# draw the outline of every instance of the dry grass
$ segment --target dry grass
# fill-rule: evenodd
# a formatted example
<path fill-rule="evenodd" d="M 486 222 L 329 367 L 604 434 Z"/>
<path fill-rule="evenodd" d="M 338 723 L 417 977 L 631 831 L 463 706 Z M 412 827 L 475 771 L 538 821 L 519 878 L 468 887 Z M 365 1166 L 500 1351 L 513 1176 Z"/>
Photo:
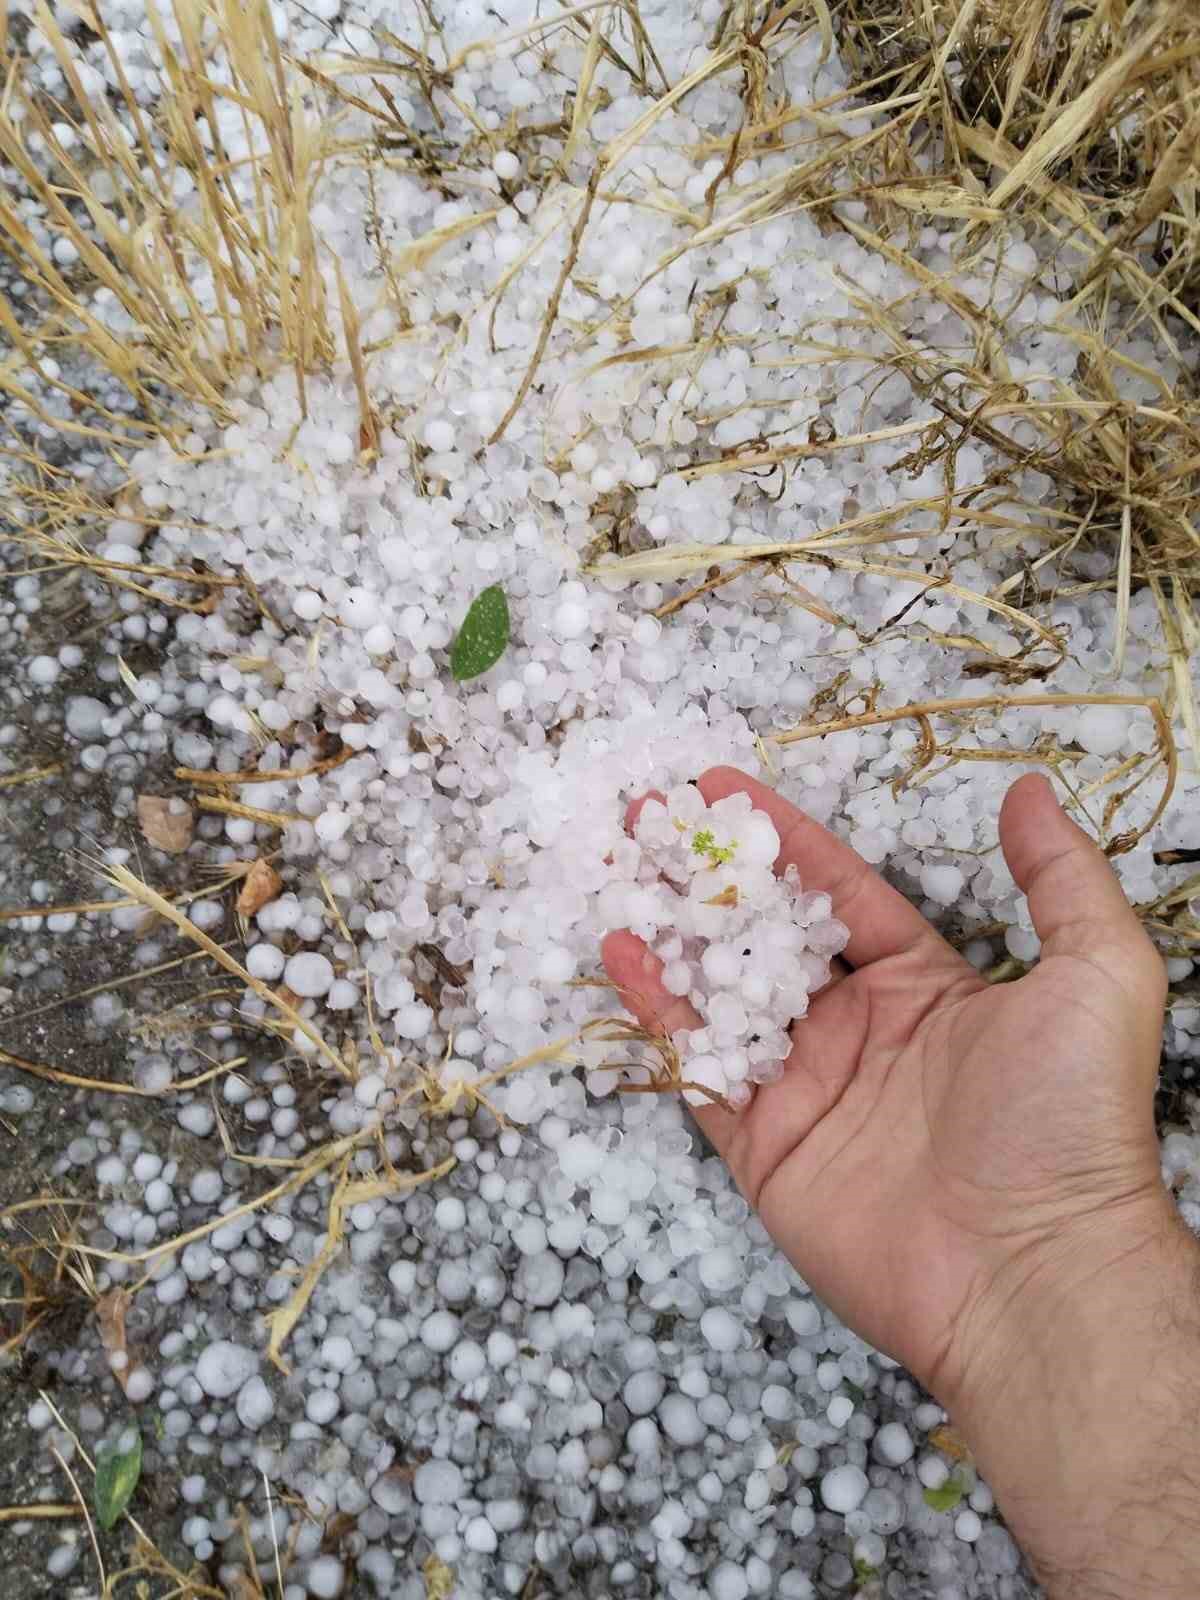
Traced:
<path fill-rule="evenodd" d="M 1102 545 L 1117 552 L 1118 664 L 1125 654 L 1130 596 L 1148 588 L 1159 611 L 1172 663 L 1159 697 L 1200 744 L 1187 661 L 1196 633 L 1191 606 L 1200 556 L 1200 409 L 1185 352 L 1200 327 L 1200 232 L 1194 152 L 1200 133 L 1200 41 L 1188 8 L 1165 0 L 833 0 L 728 4 L 704 59 L 682 81 L 668 82 L 634 0 L 566 7 L 512 37 L 531 50 L 571 33 L 584 50 L 568 111 L 559 125 L 504 129 L 503 139 L 536 150 L 544 184 L 561 195 L 560 215 L 499 278 L 477 314 L 493 317 L 508 288 L 556 232 L 570 235 L 562 267 L 523 377 L 492 439 L 499 438 L 532 389 L 595 204 L 651 205 L 675 215 L 687 232 L 644 276 L 648 283 L 685 254 L 800 208 L 906 271 L 916 292 L 939 299 L 961 323 L 969 350 L 951 355 L 915 341 L 903 310 L 844 280 L 853 311 L 832 340 L 795 328 L 793 362 L 852 360 L 871 347 L 880 378 L 900 372 L 939 422 L 836 439 L 819 430 L 805 443 L 760 441 L 689 468 L 684 475 L 787 473 L 800 460 L 911 434 L 914 448 L 895 471 L 940 466 L 946 492 L 773 547 L 693 547 L 690 565 L 651 552 L 628 559 L 628 575 L 672 574 L 773 554 L 795 584 L 805 565 L 896 543 L 913 513 L 935 511 L 947 531 L 983 524 L 1014 548 L 1013 586 L 1027 588 L 1031 567 L 1015 546 L 1042 527 L 1052 551 Z M 105 410 L 58 378 L 65 429 L 111 444 L 162 433 L 177 444 L 183 400 L 222 414 L 234 379 L 287 365 L 304 378 L 336 359 L 348 366 L 360 399 L 360 444 L 369 457 L 383 423 L 370 392 L 370 356 L 341 270 L 311 221 L 323 183 L 344 166 L 409 170 L 453 193 L 470 193 L 497 142 L 459 103 L 452 81 L 467 52 L 452 59 L 431 17 L 421 50 L 380 29 L 377 57 L 290 58 L 276 41 L 264 2 L 173 0 L 176 45 L 152 6 L 147 16 L 164 55 L 166 92 L 151 121 L 117 70 L 117 97 L 135 140 L 121 136 L 112 104 L 82 94 L 70 50 L 48 9 L 38 16 L 69 88 L 59 106 L 28 90 L 15 44 L 1 40 L 0 151 L 79 257 L 70 271 L 36 248 L 14 205 L 0 199 L 0 246 L 25 279 L 40 323 L 0 300 L 0 331 L 13 347 L 0 386 L 45 416 L 18 372 L 75 345 L 120 383 L 134 409 Z M 911 252 L 927 223 L 952 224 L 958 267 L 990 274 L 984 249 L 1019 225 L 1042 245 L 1038 287 L 1080 352 L 1073 377 L 1037 398 L 1010 375 L 1006 324 L 993 302 L 927 270 Z M 107 514 L 46 466 L 27 484 L 31 544 L 44 564 L 78 567 L 182 609 L 205 611 L 234 580 L 198 570 L 119 569 L 90 555 L 80 526 Z M 739 84 L 741 123 L 697 150 L 723 163 L 699 209 L 621 181 L 665 114 L 721 74 Z M 694 343 L 589 358 L 596 333 L 623 327 L 632 296 L 575 336 L 584 371 L 631 359 L 683 373 L 730 340 L 714 305 Z M 852 85 L 814 105 L 791 105 L 777 70 L 802 37 L 817 34 L 824 54 L 837 45 Z M 378 244 L 382 291 L 406 326 L 407 278 L 453 239 L 494 215 L 480 210 L 392 253 Z M 646 103 L 640 118 L 606 146 L 591 135 L 602 63 L 624 75 Z M 970 439 L 987 443 L 1005 464 L 982 485 L 955 483 L 955 458 Z M 438 133 L 407 125 L 388 85 L 397 81 L 426 100 Z M 1051 642 L 1030 608 L 1010 610 L 1006 586 L 977 602 Z M 220 115 L 235 110 L 255 154 L 234 162 L 220 140 Z M 1057 485 L 1054 510 L 1024 505 L 1019 483 L 1032 468 Z M 903 559 L 859 570 L 951 582 L 954 552 L 937 573 Z M 744 162 L 785 151 L 792 159 L 781 173 L 742 182 Z M 1150 402 L 1122 400 L 1122 381 L 1134 369 L 1156 389 Z M 475 131 L 454 146 L 439 106 L 464 112 Z M 1137 360 L 1116 348 L 1133 330 L 1161 360 Z M 124 323 L 105 326 L 90 300 L 103 287 Z M 102 14 L 81 13 L 119 70 Z M 861 201 L 861 218 L 833 208 L 833 200 Z M 1044 655 L 1023 663 L 1034 677 L 1050 666 Z M 68 148 L 54 130 L 65 121 L 77 134 Z"/>

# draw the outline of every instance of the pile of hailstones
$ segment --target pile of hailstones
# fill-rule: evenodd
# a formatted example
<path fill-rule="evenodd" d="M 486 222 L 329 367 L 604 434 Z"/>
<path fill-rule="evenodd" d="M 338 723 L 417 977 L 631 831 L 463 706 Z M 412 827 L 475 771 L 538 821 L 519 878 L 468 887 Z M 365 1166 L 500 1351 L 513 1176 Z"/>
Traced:
<path fill-rule="evenodd" d="M 830 979 L 830 961 L 847 945 L 848 929 L 833 917 L 830 896 L 818 891 L 805 892 L 793 865 L 778 877 L 773 870 L 781 842 L 770 817 L 741 792 L 707 805 L 696 787 L 684 784 L 642 802 L 631 837 L 613 850 L 613 867 L 620 875 L 601 890 L 600 915 L 613 928 L 626 928 L 646 941 L 650 952 L 662 962 L 661 981 L 668 993 L 688 1000 L 703 1025 L 677 1035 L 686 1099 L 697 1105 L 709 1100 L 708 1089 L 736 1108 L 749 1104 L 755 1086 L 780 1079 L 790 1048 L 790 1021 L 805 1014 L 809 998 Z"/>

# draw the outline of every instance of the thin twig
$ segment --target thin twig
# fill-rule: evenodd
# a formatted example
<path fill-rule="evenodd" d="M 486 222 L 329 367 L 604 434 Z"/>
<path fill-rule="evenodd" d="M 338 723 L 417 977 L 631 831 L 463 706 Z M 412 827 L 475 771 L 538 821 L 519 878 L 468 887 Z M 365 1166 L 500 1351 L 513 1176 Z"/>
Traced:
<path fill-rule="evenodd" d="M 100 1575 L 100 1593 L 105 1594 L 108 1590 L 108 1582 L 95 1530 L 80 1487 L 69 1465 L 56 1447 L 52 1447 L 51 1452 L 67 1477 L 76 1496 L 87 1527 Z"/>
<path fill-rule="evenodd" d="M 500 422 L 487 441 L 489 445 L 494 445 L 503 435 L 525 399 L 544 354 L 558 311 L 564 288 L 577 262 L 582 240 L 595 198 L 600 176 L 600 167 L 596 166 L 590 177 L 559 276 L 550 300 L 534 351 L 518 389 Z"/>

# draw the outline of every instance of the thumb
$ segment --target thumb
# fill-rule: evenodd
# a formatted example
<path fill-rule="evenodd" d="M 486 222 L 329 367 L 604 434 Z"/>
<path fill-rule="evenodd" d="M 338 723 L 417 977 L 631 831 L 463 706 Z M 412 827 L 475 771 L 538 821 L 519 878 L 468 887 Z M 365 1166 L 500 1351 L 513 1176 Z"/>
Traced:
<path fill-rule="evenodd" d="M 1010 786 L 1000 813 L 1000 843 L 1014 879 L 1028 898 L 1031 915 L 1045 955 L 1083 956 L 1107 970 L 1123 985 L 1132 979 L 1162 986 L 1166 974 L 1160 957 L 1134 913 L 1107 858 L 1091 838 L 1064 813 L 1047 778 L 1029 774 Z"/>

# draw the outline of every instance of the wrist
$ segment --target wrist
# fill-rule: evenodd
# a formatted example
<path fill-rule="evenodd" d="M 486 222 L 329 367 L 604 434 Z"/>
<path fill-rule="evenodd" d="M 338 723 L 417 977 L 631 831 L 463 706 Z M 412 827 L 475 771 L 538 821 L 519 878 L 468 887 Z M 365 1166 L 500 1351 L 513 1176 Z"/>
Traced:
<path fill-rule="evenodd" d="M 1153 1592 L 1158 1600 L 1193 1594 L 1200 1539 L 1200 1246 L 1180 1223 L 1165 1193 L 1146 1197 L 1011 1261 L 973 1306 L 962 1330 L 960 1366 L 937 1387 L 1013 1530 L 1055 1600 L 1086 1593 L 1091 1600 L 1123 1600 Z"/>

